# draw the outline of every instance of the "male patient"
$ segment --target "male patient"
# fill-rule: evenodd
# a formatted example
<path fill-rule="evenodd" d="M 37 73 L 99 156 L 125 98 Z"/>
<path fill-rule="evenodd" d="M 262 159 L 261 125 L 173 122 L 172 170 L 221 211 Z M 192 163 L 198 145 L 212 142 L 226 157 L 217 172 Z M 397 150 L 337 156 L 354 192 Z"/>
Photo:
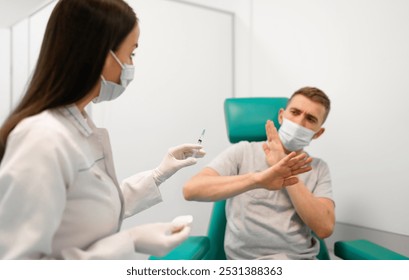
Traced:
<path fill-rule="evenodd" d="M 315 259 L 319 251 L 319 242 L 312 234 L 312 230 L 319 238 L 326 238 L 332 234 L 335 220 L 330 174 L 327 164 L 319 158 L 313 158 L 311 164 L 312 170 L 289 178 L 281 175 L 279 166 L 284 157 L 294 151 L 298 154 L 304 153 L 303 149 L 314 139 L 320 137 L 325 130 L 322 126 L 326 119 L 330 110 L 330 100 L 324 92 L 315 87 L 304 87 L 295 92 L 289 100 L 286 109 L 280 109 L 278 118 L 281 125 L 278 133 L 272 121 L 267 121 L 266 126 L 267 142 L 251 142 L 243 141 L 231 146 L 219 155 L 205 168 L 186 183 L 184 187 L 184 195 L 187 200 L 208 201 L 215 201 L 227 199 L 226 206 L 227 222 L 225 236 L 225 252 L 228 259 Z M 259 180 L 261 174 L 273 167 L 277 172 L 268 180 Z"/>

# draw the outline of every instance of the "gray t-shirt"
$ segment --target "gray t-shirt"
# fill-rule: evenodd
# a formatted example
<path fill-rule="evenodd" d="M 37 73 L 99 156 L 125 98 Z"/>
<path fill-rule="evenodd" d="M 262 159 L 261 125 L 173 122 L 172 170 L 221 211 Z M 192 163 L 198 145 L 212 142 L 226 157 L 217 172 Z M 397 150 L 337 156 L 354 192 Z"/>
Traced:
<path fill-rule="evenodd" d="M 226 207 L 226 213 L 227 221 L 225 237 L 225 251 L 228 259 L 315 259 L 319 251 L 319 243 L 312 235 L 311 230 L 300 218 L 296 212 L 286 190 L 270 191 L 263 188 L 259 188 L 238 195 L 227 200 Z M 216 171 L 222 176 L 228 176 L 246 174 L 250 172 L 261 171 L 268 168 L 261 142 L 251 142 L 243 141 L 231 146 L 214 159 L 208 166 Z M 327 163 L 315 157 L 312 163 L 312 171 L 299 175 L 299 178 L 316 197 L 323 197 L 332 199 L 331 179 Z"/>

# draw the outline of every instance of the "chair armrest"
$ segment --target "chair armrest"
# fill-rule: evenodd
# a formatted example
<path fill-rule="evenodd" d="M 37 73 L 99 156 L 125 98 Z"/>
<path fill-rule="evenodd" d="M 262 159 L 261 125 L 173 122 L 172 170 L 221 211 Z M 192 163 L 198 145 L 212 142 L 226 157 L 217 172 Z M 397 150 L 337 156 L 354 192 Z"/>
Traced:
<path fill-rule="evenodd" d="M 202 236 L 191 236 L 186 240 L 179 245 L 166 255 L 162 257 L 150 256 L 148 260 L 202 260 L 209 250 L 210 246 L 210 242 L 208 237 Z"/>
<path fill-rule="evenodd" d="M 409 260 L 409 258 L 405 256 L 400 254 L 374 243 L 367 240 L 352 240 L 350 241 L 339 241 L 335 242 L 334 247 L 334 254 L 342 259 L 349 260 Z"/>

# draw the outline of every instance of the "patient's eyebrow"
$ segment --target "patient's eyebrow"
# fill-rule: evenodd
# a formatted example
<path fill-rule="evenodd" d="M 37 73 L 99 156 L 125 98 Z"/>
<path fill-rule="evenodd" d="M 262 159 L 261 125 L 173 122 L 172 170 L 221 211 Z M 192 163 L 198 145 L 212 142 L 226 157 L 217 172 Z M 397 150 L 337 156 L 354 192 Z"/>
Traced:
<path fill-rule="evenodd" d="M 316 122 L 318 122 L 318 117 L 317 117 L 314 115 L 310 113 L 304 112 L 301 110 L 295 107 L 291 107 L 290 110 L 291 111 L 298 114 L 304 113 L 306 116 L 306 118 L 311 119 Z"/>
<path fill-rule="evenodd" d="M 318 118 L 315 116 L 309 113 L 306 113 L 307 118 L 312 119 L 316 122 L 318 122 Z"/>

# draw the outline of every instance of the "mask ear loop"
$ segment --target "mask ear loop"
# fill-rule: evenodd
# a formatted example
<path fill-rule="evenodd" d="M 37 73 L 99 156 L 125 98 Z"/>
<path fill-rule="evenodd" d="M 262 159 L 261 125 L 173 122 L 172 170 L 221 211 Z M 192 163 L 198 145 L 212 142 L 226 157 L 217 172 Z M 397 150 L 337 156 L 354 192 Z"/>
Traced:
<path fill-rule="evenodd" d="M 102 74 L 100 75 L 102 82 L 106 84 L 106 80 L 103 76 Z"/>
<path fill-rule="evenodd" d="M 111 54 L 121 67 L 123 70 L 125 68 L 121 61 L 119 59 L 111 49 L 110 52 Z"/>

